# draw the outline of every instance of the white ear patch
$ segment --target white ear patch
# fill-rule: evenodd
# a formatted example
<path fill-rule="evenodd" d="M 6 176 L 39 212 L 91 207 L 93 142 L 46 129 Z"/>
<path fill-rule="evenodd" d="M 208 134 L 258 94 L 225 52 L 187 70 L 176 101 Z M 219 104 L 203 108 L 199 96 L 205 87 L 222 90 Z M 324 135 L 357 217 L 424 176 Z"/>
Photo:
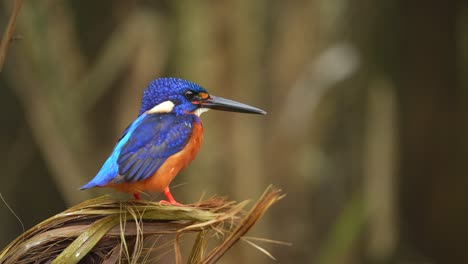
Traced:
<path fill-rule="evenodd" d="M 197 108 L 194 112 L 194 114 L 198 116 L 199 118 L 201 115 L 201 114 L 210 110 L 209 108 Z"/>
<path fill-rule="evenodd" d="M 172 111 L 175 105 L 174 104 L 172 101 L 165 101 L 155 106 L 146 112 L 146 113 L 150 114 L 161 113 L 168 113 Z"/>

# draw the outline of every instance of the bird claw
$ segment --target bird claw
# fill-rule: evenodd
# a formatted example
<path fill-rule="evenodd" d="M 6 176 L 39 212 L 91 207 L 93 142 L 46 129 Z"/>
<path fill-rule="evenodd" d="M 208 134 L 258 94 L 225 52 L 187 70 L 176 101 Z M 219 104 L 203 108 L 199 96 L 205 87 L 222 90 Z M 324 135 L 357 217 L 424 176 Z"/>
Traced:
<path fill-rule="evenodd" d="M 184 205 L 177 202 L 176 202 L 172 195 L 171 195 L 169 187 L 165 187 L 163 191 L 165 195 L 169 201 L 163 200 L 160 201 L 161 204 L 171 205 L 182 206 Z"/>
<path fill-rule="evenodd" d="M 169 205 L 180 206 L 184 206 L 183 204 L 179 203 L 174 200 L 175 201 L 171 201 L 161 200 L 159 203 L 163 205 Z"/>

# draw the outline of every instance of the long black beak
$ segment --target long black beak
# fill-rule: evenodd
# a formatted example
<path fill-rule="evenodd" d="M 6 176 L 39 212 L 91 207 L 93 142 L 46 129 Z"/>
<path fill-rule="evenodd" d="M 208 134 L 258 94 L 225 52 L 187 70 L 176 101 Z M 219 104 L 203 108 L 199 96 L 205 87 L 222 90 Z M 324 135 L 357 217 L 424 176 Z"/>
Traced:
<path fill-rule="evenodd" d="M 268 112 L 254 107 L 241 103 L 235 101 L 214 96 L 210 96 L 210 97 L 200 102 L 200 105 L 205 108 L 208 108 L 216 110 L 229 111 L 234 112 L 254 114 L 259 114 L 264 115 Z"/>

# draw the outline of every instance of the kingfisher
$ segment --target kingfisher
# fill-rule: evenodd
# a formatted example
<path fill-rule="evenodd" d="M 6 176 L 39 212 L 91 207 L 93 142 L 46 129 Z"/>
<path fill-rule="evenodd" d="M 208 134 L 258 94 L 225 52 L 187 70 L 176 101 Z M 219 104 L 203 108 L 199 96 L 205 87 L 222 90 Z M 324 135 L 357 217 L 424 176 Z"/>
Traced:
<path fill-rule="evenodd" d="M 150 82 L 143 93 L 140 110 L 138 116 L 124 131 L 107 160 L 95 177 L 80 189 L 84 190 L 94 187 L 111 187 L 119 191 L 133 194 L 136 200 L 140 200 L 140 192 L 146 191 L 163 192 L 168 199 L 160 202 L 175 205 L 181 205 L 173 197 L 168 186 L 176 175 L 194 159 L 200 149 L 203 137 L 203 126 L 200 118 L 201 114 L 211 109 L 226 111 L 265 115 L 265 111 L 245 104 L 211 95 L 204 88 L 197 84 L 183 79 L 173 78 L 159 78 Z"/>

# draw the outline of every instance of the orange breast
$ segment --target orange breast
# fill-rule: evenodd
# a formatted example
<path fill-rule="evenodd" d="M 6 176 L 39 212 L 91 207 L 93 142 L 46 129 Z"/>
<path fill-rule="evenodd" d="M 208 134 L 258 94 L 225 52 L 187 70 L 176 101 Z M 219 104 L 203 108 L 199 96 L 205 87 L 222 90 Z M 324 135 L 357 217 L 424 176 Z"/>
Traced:
<path fill-rule="evenodd" d="M 169 157 L 153 175 L 145 180 L 132 183 L 113 184 L 109 186 L 123 192 L 134 193 L 144 191 L 161 191 L 168 186 L 175 176 L 194 159 L 200 149 L 203 137 L 203 128 L 200 120 L 199 124 L 194 122 L 192 134 L 186 146 L 179 152 Z"/>

